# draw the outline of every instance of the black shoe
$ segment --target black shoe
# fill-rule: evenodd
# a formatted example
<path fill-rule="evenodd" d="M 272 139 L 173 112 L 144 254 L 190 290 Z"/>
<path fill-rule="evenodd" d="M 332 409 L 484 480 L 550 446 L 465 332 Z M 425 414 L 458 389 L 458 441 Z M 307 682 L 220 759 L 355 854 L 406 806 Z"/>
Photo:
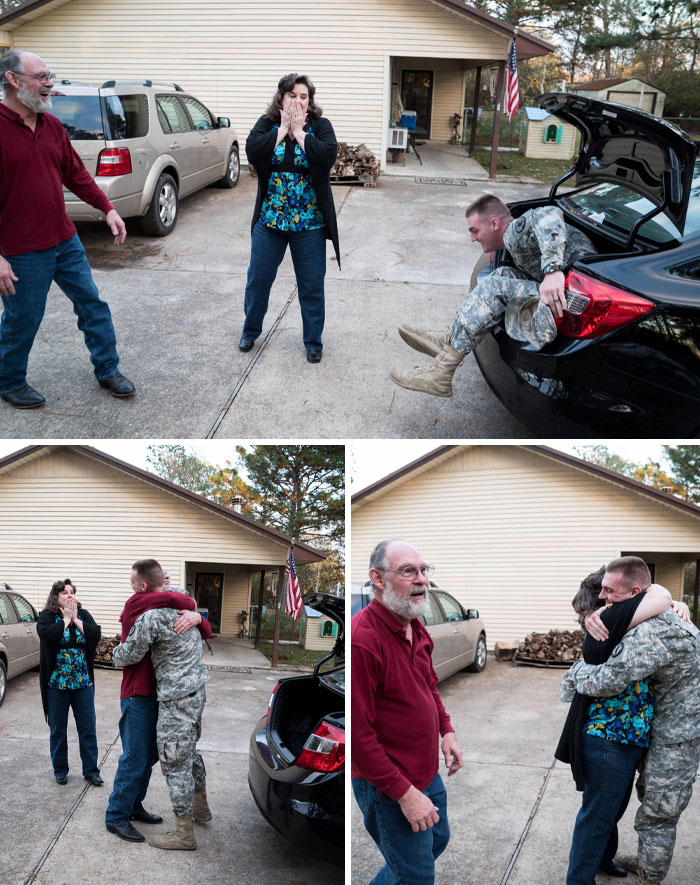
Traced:
<path fill-rule="evenodd" d="M 29 385 L 27 384 L 17 390 L 11 392 L 0 394 L 0 398 L 16 408 L 21 409 L 29 409 L 39 407 L 45 402 L 45 398 Z"/>
<path fill-rule="evenodd" d="M 110 832 L 114 833 L 119 837 L 127 841 L 137 842 L 141 842 L 145 841 L 145 837 L 128 822 L 123 824 L 106 824 L 106 829 Z"/>
<path fill-rule="evenodd" d="M 55 778 L 57 784 L 62 785 L 66 785 L 67 783 L 67 776 L 60 776 L 56 775 Z"/>
<path fill-rule="evenodd" d="M 105 783 L 98 773 L 97 775 L 88 776 L 84 776 L 84 779 L 91 782 L 94 786 L 101 786 Z"/>
<path fill-rule="evenodd" d="M 130 820 L 136 820 L 148 824 L 157 824 L 163 822 L 163 818 L 156 814 L 148 813 L 145 809 L 141 809 L 129 815 Z"/>
<path fill-rule="evenodd" d="M 319 363 L 322 358 L 322 349 L 307 349 L 307 361 L 310 363 Z"/>
<path fill-rule="evenodd" d="M 605 873 L 606 875 L 614 877 L 626 877 L 628 873 L 627 869 L 623 867 L 611 860 L 600 864 L 599 868 L 599 872 Z"/>
<path fill-rule="evenodd" d="M 244 352 L 249 352 L 253 348 L 254 344 L 254 339 L 248 338 L 245 333 L 241 335 L 239 343 L 239 349 Z"/>
<path fill-rule="evenodd" d="M 99 385 L 104 388 L 108 389 L 111 394 L 116 397 L 126 397 L 130 396 L 135 392 L 135 388 L 132 382 L 120 373 L 118 372 L 105 379 L 99 379 Z"/>

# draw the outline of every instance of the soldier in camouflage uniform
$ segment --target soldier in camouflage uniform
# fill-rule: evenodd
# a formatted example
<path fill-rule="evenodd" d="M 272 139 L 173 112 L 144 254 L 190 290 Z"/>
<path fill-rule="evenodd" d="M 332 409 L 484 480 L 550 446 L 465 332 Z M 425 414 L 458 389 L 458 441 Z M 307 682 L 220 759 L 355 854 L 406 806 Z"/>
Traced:
<path fill-rule="evenodd" d="M 469 206 L 466 213 L 471 239 L 480 243 L 484 252 L 506 248 L 513 266 L 502 266 L 480 281 L 464 300 L 450 329 L 442 332 L 433 332 L 406 325 L 399 326 L 399 334 L 412 348 L 435 357 L 434 363 L 409 370 L 393 368 L 388 372 L 394 382 L 405 388 L 444 397 L 452 396 L 452 376 L 464 358 L 503 317 L 507 334 L 536 351 L 557 336 L 554 316 L 561 317 L 566 304 L 564 286 L 565 272 L 580 256 L 596 251 L 589 239 L 581 232 L 565 223 L 561 210 L 553 205 L 532 209 L 514 221 L 506 206 L 496 196 L 484 195 Z"/>
<path fill-rule="evenodd" d="M 700 632 L 693 624 L 685 622 L 671 610 L 641 623 L 628 632 L 612 653 L 607 663 L 595 667 L 579 661 L 565 674 L 560 693 L 562 700 L 571 700 L 575 691 L 594 697 L 611 697 L 623 690 L 629 683 L 650 676 L 654 692 L 654 710 L 649 748 L 637 788 L 641 804 L 636 815 L 635 826 L 639 839 L 639 858 L 619 857 L 618 862 L 637 873 L 642 883 L 658 883 L 666 876 L 672 859 L 677 821 L 689 802 L 700 762 Z"/>
<path fill-rule="evenodd" d="M 166 778 L 177 823 L 177 832 L 148 837 L 149 844 L 159 848 L 192 850 L 196 848 L 193 820 L 203 821 L 212 820 L 206 799 L 205 764 L 196 749 L 196 743 L 201 734 L 201 720 L 206 699 L 205 684 L 211 677 L 203 662 L 201 637 L 198 632 L 192 629 L 180 635 L 172 629 L 179 614 L 173 609 L 161 608 L 147 611 L 138 618 L 125 641 L 113 650 L 114 665 L 121 667 L 138 662 L 150 650 L 157 683 L 159 706 L 157 729 L 157 744 L 162 771 Z M 176 591 L 187 593 L 180 588 L 170 587 Z"/>

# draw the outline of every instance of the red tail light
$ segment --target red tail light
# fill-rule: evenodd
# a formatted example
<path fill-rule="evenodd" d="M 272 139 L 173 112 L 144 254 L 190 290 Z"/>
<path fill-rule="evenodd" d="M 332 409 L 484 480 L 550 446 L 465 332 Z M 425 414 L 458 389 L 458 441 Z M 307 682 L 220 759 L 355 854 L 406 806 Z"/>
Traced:
<path fill-rule="evenodd" d="M 130 152 L 128 148 L 117 148 L 115 149 L 105 149 L 99 154 L 96 176 L 117 176 L 132 173 L 132 166 Z"/>
<path fill-rule="evenodd" d="M 345 750 L 345 731 L 325 721 L 320 723 L 316 730 L 307 740 L 301 753 L 296 761 L 296 766 L 316 771 L 333 772 L 344 768 Z"/>
<path fill-rule="evenodd" d="M 566 276 L 567 308 L 562 319 L 555 319 L 559 335 L 568 338 L 593 338 L 603 335 L 647 314 L 654 309 L 654 304 L 645 299 L 576 271 L 572 271 Z"/>
<path fill-rule="evenodd" d="M 266 722 L 269 723 L 271 708 L 275 693 L 279 687 L 279 683 L 277 683 L 269 699 L 267 711 Z"/>

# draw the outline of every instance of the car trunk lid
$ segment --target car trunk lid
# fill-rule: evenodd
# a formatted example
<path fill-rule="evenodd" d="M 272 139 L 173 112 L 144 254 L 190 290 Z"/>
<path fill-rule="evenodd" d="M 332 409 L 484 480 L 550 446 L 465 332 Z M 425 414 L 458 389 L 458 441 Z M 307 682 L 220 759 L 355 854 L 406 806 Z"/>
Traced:
<path fill-rule="evenodd" d="M 53 106 L 51 112 L 59 118 L 71 141 L 72 145 L 80 157 L 89 173 L 95 176 L 99 154 L 106 147 L 106 133 L 102 115 L 100 97 L 95 91 L 83 93 L 63 91 L 59 83 L 51 93 Z"/>
<path fill-rule="evenodd" d="M 618 104 L 580 96 L 572 93 L 548 93 L 538 97 L 539 105 L 552 114 L 574 125 L 581 133 L 582 140 L 578 158 L 570 173 L 559 181 L 575 173 L 577 186 L 606 182 L 625 185 L 648 199 L 674 223 L 679 232 L 683 233 L 692 181 L 696 148 L 694 142 L 676 126 L 644 112 Z M 634 239 L 639 226 L 630 233 L 630 240 Z"/>

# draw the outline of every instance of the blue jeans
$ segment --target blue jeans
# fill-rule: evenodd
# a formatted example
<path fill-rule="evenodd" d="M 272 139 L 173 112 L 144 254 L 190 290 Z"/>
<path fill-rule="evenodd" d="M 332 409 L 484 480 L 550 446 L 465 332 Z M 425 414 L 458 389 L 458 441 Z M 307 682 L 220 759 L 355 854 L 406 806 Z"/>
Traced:
<path fill-rule="evenodd" d="M 116 338 L 109 307 L 99 296 L 82 244 L 76 235 L 47 249 L 11 256 L 7 258 L 18 281 L 14 283 L 16 295 L 2 295 L 3 311 L 0 321 L 0 393 L 8 393 L 19 389 L 25 385 L 29 354 L 44 315 L 49 289 L 54 280 L 71 301 L 87 346 L 96 377 L 101 380 L 117 373 L 119 360 L 116 348 Z"/>
<path fill-rule="evenodd" d="M 158 702 L 156 698 L 142 697 L 121 698 L 121 709 L 122 713 L 119 724 L 122 752 L 119 759 L 112 792 L 110 796 L 105 818 L 106 824 L 117 825 L 127 823 L 131 813 L 142 809 L 144 800 L 150 780 L 152 767 L 159 760 L 156 742 L 156 726 L 158 714 Z"/>
<path fill-rule="evenodd" d="M 291 252 L 296 278 L 303 325 L 303 339 L 306 349 L 322 349 L 322 336 L 325 318 L 324 281 L 326 269 L 326 243 L 324 229 L 293 232 L 279 231 L 268 227 L 259 221 L 253 228 L 251 244 L 251 259 L 248 271 L 244 302 L 245 320 L 243 331 L 245 337 L 255 340 L 261 334 L 263 321 L 267 310 L 270 291 L 288 244 Z"/>
<path fill-rule="evenodd" d="M 99 774 L 98 761 L 98 749 L 96 735 L 96 722 L 94 702 L 94 685 L 79 689 L 71 690 L 48 687 L 47 693 L 48 722 L 50 729 L 50 751 L 55 776 L 60 777 L 66 776 L 69 772 L 67 733 L 68 711 L 72 708 L 78 734 L 83 776 L 88 777 Z"/>
<path fill-rule="evenodd" d="M 365 827 L 379 848 L 385 860 L 385 864 L 369 885 L 432 885 L 435 878 L 434 860 L 446 849 L 450 835 L 447 813 L 447 800 L 445 787 L 439 773 L 430 785 L 423 791 L 438 809 L 439 823 L 424 831 L 413 832 L 397 801 L 383 795 L 367 781 L 360 779 L 352 779 L 354 795 L 363 814 Z"/>
<path fill-rule="evenodd" d="M 626 809 L 631 793 L 636 764 L 646 749 L 642 747 L 615 742 L 583 734 L 583 749 L 584 791 L 582 797 L 582 805 L 575 822 L 566 885 L 594 885 L 596 872 L 601 862 L 612 860 L 617 849 L 617 824 Z"/>

